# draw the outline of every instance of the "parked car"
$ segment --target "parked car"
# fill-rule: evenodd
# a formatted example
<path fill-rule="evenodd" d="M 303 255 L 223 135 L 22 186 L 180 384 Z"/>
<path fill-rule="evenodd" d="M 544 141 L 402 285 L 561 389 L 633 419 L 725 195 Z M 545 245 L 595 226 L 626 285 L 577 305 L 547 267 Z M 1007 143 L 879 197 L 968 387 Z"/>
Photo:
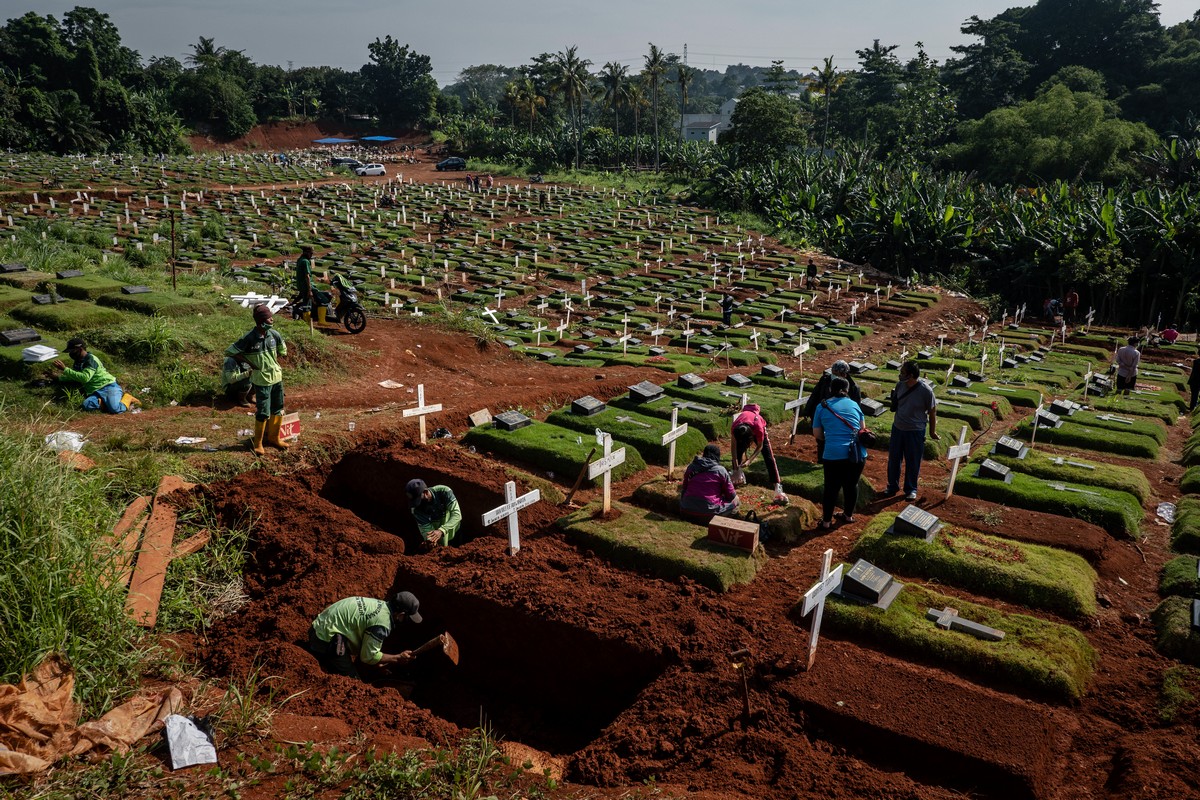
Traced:
<path fill-rule="evenodd" d="M 359 176 L 379 176 L 386 175 L 385 167 L 381 164 L 377 163 L 373 163 L 362 166 L 355 169 L 355 173 Z"/>
<path fill-rule="evenodd" d="M 434 168 L 438 171 L 455 170 L 462 170 L 466 169 L 466 160 L 460 157 L 450 157 L 436 164 Z"/>
<path fill-rule="evenodd" d="M 331 160 L 331 166 L 337 167 L 342 166 L 352 170 L 356 169 L 363 166 L 362 162 L 355 158 L 349 157 L 333 157 Z"/>

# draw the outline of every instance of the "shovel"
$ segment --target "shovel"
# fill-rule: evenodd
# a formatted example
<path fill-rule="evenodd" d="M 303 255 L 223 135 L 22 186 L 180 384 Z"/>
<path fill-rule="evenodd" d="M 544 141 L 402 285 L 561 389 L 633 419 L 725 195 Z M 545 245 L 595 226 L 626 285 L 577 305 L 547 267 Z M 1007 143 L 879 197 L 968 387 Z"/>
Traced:
<path fill-rule="evenodd" d="M 459 663 L 459 650 L 456 642 L 449 632 L 445 632 L 423 644 L 411 652 L 412 660 L 427 652 L 440 648 L 455 666 Z"/>

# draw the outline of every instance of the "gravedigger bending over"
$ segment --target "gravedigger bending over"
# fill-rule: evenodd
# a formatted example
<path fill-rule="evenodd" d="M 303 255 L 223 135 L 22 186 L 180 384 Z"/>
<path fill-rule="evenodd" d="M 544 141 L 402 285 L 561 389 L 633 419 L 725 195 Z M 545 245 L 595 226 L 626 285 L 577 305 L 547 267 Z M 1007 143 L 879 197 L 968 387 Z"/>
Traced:
<path fill-rule="evenodd" d="M 72 367 L 68 368 L 61 360 L 55 360 L 52 366 L 59 371 L 58 381 L 69 383 L 78 383 L 84 396 L 82 407 L 85 411 L 101 410 L 110 414 L 119 414 L 141 403 L 138 399 L 124 390 L 96 356 L 88 352 L 85 342 L 79 338 L 73 338 L 66 344 L 66 351 L 72 360 Z"/>
<path fill-rule="evenodd" d="M 382 653 L 382 644 L 395 626 L 406 619 L 418 624 L 422 622 L 418 600 L 411 592 L 400 592 L 393 599 L 386 601 L 364 597 L 349 597 L 336 602 L 324 609 L 310 625 L 308 648 L 318 659 L 323 669 L 333 674 L 351 677 L 359 677 L 351 655 L 357 651 L 359 664 L 382 666 L 408 663 L 413 657 L 411 650 L 395 654 Z"/>
<path fill-rule="evenodd" d="M 252 448 L 257 455 L 265 455 L 264 442 L 285 451 L 290 446 L 280 439 L 284 402 L 283 373 L 278 358 L 287 355 L 286 345 L 281 334 L 273 329 L 273 314 L 267 305 L 258 305 L 253 309 L 254 328 L 227 349 L 226 355 L 251 369 L 250 381 L 254 388 L 256 406 L 255 425 Z"/>

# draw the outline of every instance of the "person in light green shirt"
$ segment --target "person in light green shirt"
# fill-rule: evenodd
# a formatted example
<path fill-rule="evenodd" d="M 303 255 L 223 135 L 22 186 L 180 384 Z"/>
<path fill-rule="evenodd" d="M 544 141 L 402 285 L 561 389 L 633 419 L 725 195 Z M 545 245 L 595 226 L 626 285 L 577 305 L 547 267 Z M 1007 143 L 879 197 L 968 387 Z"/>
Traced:
<path fill-rule="evenodd" d="M 256 406 L 256 423 L 252 445 L 253 451 L 258 455 L 265 455 L 263 444 L 265 435 L 267 443 L 279 449 L 286 450 L 290 446 L 281 440 L 280 435 L 284 405 L 283 371 L 278 358 L 287 356 L 287 348 L 281 334 L 273 328 L 273 314 L 267 305 L 259 305 L 254 307 L 253 316 L 256 326 L 226 350 L 226 355 L 251 370 L 250 381 L 254 387 Z"/>
<path fill-rule="evenodd" d="M 82 405 L 83 410 L 88 411 L 100 410 L 110 414 L 119 414 L 139 403 L 133 395 L 126 393 L 97 357 L 89 352 L 83 339 L 73 338 L 66 344 L 66 351 L 72 360 L 72 366 L 68 368 L 61 360 L 55 360 L 52 366 L 59 371 L 59 381 L 79 384 L 84 398 Z"/>
<path fill-rule="evenodd" d="M 385 667 L 394 664 L 405 664 L 412 660 L 411 650 L 394 654 L 382 653 L 383 643 L 397 624 L 407 619 L 420 624 L 419 601 L 411 592 L 401 592 L 388 601 L 365 597 L 349 597 L 335 602 L 318 614 L 310 628 L 307 648 L 316 655 L 323 669 L 333 674 L 351 677 L 359 677 L 352 656 L 357 654 L 359 664 Z"/>
<path fill-rule="evenodd" d="M 422 479 L 416 478 L 409 481 L 406 486 L 406 492 L 409 498 L 411 512 L 416 522 L 424 544 L 429 545 L 437 544 L 448 545 L 458 532 L 462 521 L 462 515 L 459 503 L 451 488 L 441 484 L 429 488 Z"/>

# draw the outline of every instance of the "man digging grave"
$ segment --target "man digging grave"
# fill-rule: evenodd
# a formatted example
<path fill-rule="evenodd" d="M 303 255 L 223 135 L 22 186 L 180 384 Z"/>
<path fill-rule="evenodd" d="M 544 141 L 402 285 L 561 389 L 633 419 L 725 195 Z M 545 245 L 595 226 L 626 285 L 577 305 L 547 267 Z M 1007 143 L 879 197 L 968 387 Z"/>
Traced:
<path fill-rule="evenodd" d="M 411 512 L 417 523 L 423 545 L 431 546 L 437 544 L 448 545 L 457 533 L 461 525 L 462 517 L 460 506 L 452 490 L 447 485 L 436 485 L 429 488 L 423 479 L 414 478 L 405 486 L 410 503 Z"/>
<path fill-rule="evenodd" d="M 382 667 L 408 663 L 415 657 L 412 651 L 390 654 L 381 652 L 383 644 L 395 625 L 406 619 L 418 624 L 422 622 L 418 599 L 410 592 L 400 592 L 392 600 L 386 601 L 364 597 L 349 597 L 336 602 L 325 608 L 313 621 L 308 634 L 308 648 L 317 658 L 324 670 L 332 674 L 358 678 L 359 674 L 352 657 L 353 652 L 358 654 L 358 664 Z"/>

